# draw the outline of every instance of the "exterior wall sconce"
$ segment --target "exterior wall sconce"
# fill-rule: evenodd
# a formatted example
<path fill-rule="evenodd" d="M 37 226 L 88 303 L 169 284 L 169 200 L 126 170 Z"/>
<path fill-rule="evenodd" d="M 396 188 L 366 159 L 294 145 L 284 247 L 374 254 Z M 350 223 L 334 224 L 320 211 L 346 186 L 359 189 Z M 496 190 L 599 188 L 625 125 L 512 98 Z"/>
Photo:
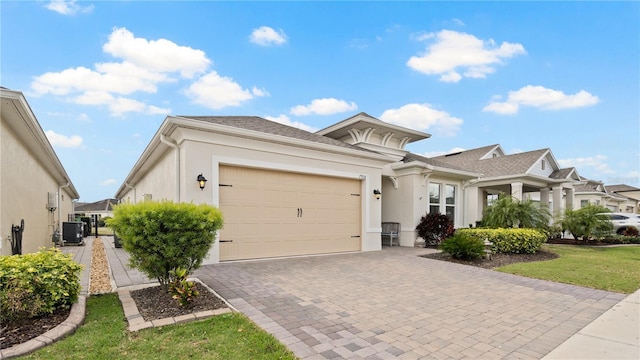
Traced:
<path fill-rule="evenodd" d="M 197 178 L 197 180 L 199 184 L 200 189 L 203 190 L 205 187 L 205 183 L 206 185 L 207 179 L 201 174 L 199 174 Z"/>
<path fill-rule="evenodd" d="M 382 194 L 380 190 L 376 189 L 374 189 L 373 192 L 374 195 L 377 200 L 379 200 L 380 199 Z"/>

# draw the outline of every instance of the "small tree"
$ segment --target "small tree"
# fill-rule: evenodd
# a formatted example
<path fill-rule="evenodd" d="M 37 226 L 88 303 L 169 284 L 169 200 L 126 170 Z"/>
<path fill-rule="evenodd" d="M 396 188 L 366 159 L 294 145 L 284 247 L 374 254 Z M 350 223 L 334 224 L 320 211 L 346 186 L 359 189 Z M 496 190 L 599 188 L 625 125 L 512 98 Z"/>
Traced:
<path fill-rule="evenodd" d="M 509 195 L 500 194 L 497 200 L 491 205 L 484 209 L 482 222 L 484 226 L 492 228 L 530 228 L 547 229 L 551 215 L 547 209 L 539 207 L 531 200 L 519 200 Z"/>
<path fill-rule="evenodd" d="M 429 213 L 422 217 L 416 229 L 418 236 L 425 240 L 425 246 L 430 245 L 438 245 L 445 239 L 453 235 L 454 231 L 454 227 L 452 221 L 445 215 L 437 213 Z"/>
<path fill-rule="evenodd" d="M 130 254 L 130 266 L 137 268 L 152 278 L 156 278 L 163 287 L 176 281 L 176 269 L 183 269 L 190 273 L 201 265 L 202 261 L 215 241 L 215 232 L 221 228 L 223 223 L 222 215 L 217 208 L 207 205 L 196 205 L 188 203 L 175 203 L 168 201 L 160 202 L 143 202 L 135 204 L 121 204 L 114 207 L 114 217 L 108 220 L 108 226 L 112 228 L 120 238 L 124 249 Z"/>
<path fill-rule="evenodd" d="M 581 238 L 582 240 L 587 241 L 595 236 L 598 237 L 603 236 L 613 231 L 613 226 L 607 217 L 601 214 L 603 213 L 610 212 L 610 210 L 600 205 L 589 205 L 578 210 L 568 209 L 565 210 L 564 217 L 561 221 L 562 228 L 569 231 L 575 239 Z"/>

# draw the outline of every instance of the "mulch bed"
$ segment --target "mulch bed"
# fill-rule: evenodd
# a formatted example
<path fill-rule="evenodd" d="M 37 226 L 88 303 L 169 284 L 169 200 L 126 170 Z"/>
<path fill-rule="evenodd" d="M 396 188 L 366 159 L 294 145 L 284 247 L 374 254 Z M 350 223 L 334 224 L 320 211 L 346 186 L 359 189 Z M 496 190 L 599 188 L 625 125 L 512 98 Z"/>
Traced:
<path fill-rule="evenodd" d="M 0 348 L 2 349 L 11 347 L 17 344 L 20 344 L 37 337 L 54 328 L 67 319 L 70 313 L 70 309 L 58 309 L 52 314 L 30 319 L 20 323 L 16 322 L 12 322 L 2 325 L 0 333 Z"/>
<path fill-rule="evenodd" d="M 196 297 L 187 307 L 181 307 L 177 300 L 173 299 L 170 294 L 159 286 L 155 286 L 129 292 L 135 302 L 141 315 L 145 321 L 151 321 L 164 318 L 180 316 L 202 311 L 211 310 L 228 307 L 228 305 L 221 299 L 199 283 L 194 284 L 200 295 Z"/>
<path fill-rule="evenodd" d="M 451 255 L 444 253 L 436 253 L 424 255 L 421 257 L 432 259 L 446 261 L 489 269 L 495 268 L 515 263 L 551 260 L 559 257 L 558 255 L 553 253 L 542 250 L 540 250 L 533 254 L 493 254 L 490 259 L 482 258 L 474 260 L 461 260 L 453 258 Z"/>

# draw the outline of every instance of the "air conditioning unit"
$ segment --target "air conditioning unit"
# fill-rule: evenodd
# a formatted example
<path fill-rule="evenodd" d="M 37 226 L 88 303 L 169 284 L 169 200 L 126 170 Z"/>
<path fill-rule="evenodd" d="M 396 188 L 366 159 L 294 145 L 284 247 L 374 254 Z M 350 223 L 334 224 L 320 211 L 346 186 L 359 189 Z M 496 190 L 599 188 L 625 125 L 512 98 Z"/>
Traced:
<path fill-rule="evenodd" d="M 53 211 L 57 209 L 58 207 L 58 193 L 56 193 L 48 192 L 48 197 L 47 208 L 51 211 Z"/>

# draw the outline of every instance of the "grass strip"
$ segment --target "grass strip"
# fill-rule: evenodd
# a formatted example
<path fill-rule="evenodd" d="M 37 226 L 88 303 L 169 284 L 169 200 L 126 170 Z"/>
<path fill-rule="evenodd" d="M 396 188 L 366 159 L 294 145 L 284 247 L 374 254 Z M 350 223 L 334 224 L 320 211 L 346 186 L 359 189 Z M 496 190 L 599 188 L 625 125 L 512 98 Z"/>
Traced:
<path fill-rule="evenodd" d="M 85 323 L 72 335 L 25 357 L 28 359 L 162 359 L 295 359 L 294 355 L 274 337 L 261 329 L 243 315 L 238 313 L 225 314 L 200 321 L 143 330 L 133 333 L 127 331 L 123 310 L 116 294 L 99 295 L 87 298 L 87 312 Z"/>
<path fill-rule="evenodd" d="M 557 259 L 539 262 L 513 264 L 495 269 L 502 272 L 534 278 L 548 280 L 609 291 L 627 294 L 633 293 L 640 288 L 640 246 L 600 247 L 575 246 L 557 245 L 545 245 L 545 249 L 561 256 Z"/>

